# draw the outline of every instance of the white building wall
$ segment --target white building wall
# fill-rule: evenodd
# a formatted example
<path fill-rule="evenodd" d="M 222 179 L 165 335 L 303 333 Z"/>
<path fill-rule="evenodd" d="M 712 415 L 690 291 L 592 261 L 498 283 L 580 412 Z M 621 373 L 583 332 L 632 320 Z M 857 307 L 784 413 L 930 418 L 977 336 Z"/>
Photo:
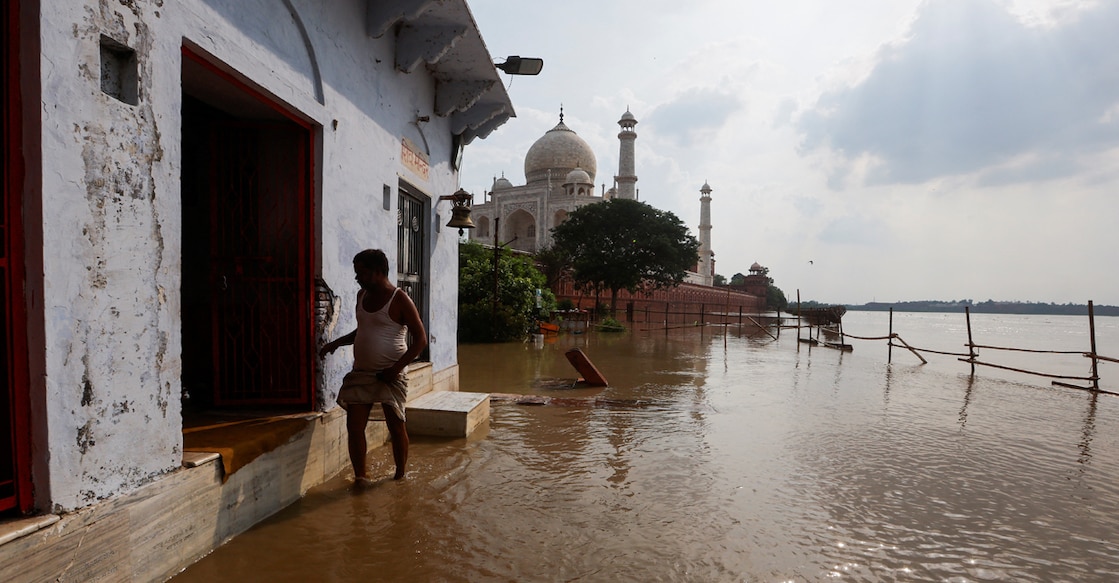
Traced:
<path fill-rule="evenodd" d="M 99 5 L 55 0 L 42 2 L 42 124 L 45 342 L 45 410 L 39 412 L 47 425 L 49 465 L 47 484 L 36 475 L 37 500 L 50 500 L 54 510 L 81 507 L 120 490 L 134 488 L 159 473 L 175 468 L 181 462 L 178 337 L 173 331 L 178 312 L 176 251 L 178 198 L 172 175 L 174 162 L 159 135 L 171 125 L 156 106 L 163 97 L 146 74 L 142 85 L 143 99 L 139 106 L 128 106 L 100 92 L 100 34 L 118 38 L 141 51 L 152 52 L 154 36 L 145 19 L 119 7 L 102 10 Z"/>
<path fill-rule="evenodd" d="M 41 0 L 43 250 L 45 343 L 44 397 L 35 407 L 36 422 L 46 424 L 45 441 L 35 447 L 49 464 L 37 466 L 36 498 L 54 511 L 72 510 L 134 488 L 179 467 L 182 459 L 180 310 L 181 222 L 179 196 L 182 45 L 186 43 L 218 59 L 318 127 L 319 229 L 321 275 L 339 297 L 339 317 L 329 338 L 354 326 L 352 256 L 362 248 L 379 247 L 395 258 L 397 182 L 402 179 L 433 199 L 457 189 L 457 175 L 450 169 L 450 124 L 432 113 L 434 85 L 422 67 L 408 75 L 394 70 L 391 38 L 369 39 L 364 30 L 365 1 L 265 0 L 186 0 L 143 2 Z M 430 350 L 435 372 L 455 365 L 457 232 L 444 227 L 438 232 L 431 213 Z M 99 80 L 101 34 L 137 50 L 141 97 L 137 106 L 126 105 L 101 92 Z M 401 166 L 399 145 L 404 138 L 430 146 L 431 172 L 427 181 Z M 352 356 L 347 350 L 326 361 L 319 402 L 331 403 Z M 294 19 L 287 18 L 289 3 L 304 22 L 323 83 L 320 104 L 311 56 Z M 382 209 L 382 185 L 390 185 L 392 209 Z M 413 122 L 417 114 L 431 116 L 421 131 Z M 450 207 L 432 202 L 446 222 Z"/>

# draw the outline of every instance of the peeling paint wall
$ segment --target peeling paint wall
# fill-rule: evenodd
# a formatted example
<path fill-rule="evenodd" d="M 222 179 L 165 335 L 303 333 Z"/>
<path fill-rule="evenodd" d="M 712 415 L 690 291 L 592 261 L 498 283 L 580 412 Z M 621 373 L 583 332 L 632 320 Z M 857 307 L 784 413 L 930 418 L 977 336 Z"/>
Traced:
<path fill-rule="evenodd" d="M 76 509 L 133 489 L 179 467 L 182 458 L 180 290 L 181 264 L 180 154 L 182 90 L 181 51 L 184 42 L 212 56 L 318 127 L 316 181 L 319 188 L 319 276 L 338 298 L 334 313 L 320 324 L 329 338 L 348 331 L 354 326 L 352 255 L 366 247 L 380 247 L 395 256 L 397 183 L 402 179 L 432 199 L 457 189 L 457 175 L 452 171 L 449 121 L 433 115 L 434 81 L 422 68 L 408 75 L 393 70 L 391 38 L 371 39 L 364 32 L 365 0 L 324 3 L 312 0 L 43 0 L 41 26 L 44 310 L 46 353 L 47 444 L 37 444 L 39 459 L 49 464 L 50 484 L 36 484 L 36 498 L 54 512 Z M 436 372 L 455 365 L 458 232 L 436 225 L 435 212 L 446 222 L 450 204 L 431 201 L 430 352 Z M 106 48 L 134 50 L 137 99 L 133 105 L 102 90 Z M 352 354 L 341 350 L 324 364 L 317 402 L 330 407 Z M 400 164 L 401 139 L 427 145 L 432 170 L 425 180 Z M 382 208 L 383 184 L 391 188 L 392 209 Z M 422 127 L 414 122 L 418 115 L 431 117 Z"/>
<path fill-rule="evenodd" d="M 73 5 L 65 2 L 42 2 L 44 292 L 51 499 L 54 510 L 76 508 L 149 481 L 152 476 L 176 467 L 181 459 L 177 343 L 174 332 L 176 269 L 169 259 L 165 237 L 168 224 L 175 221 L 176 206 L 161 137 L 161 128 L 149 99 L 131 106 L 101 92 L 102 37 L 136 50 L 139 94 L 153 93 L 150 71 L 153 36 L 146 12 L 159 4 L 104 1 Z"/>

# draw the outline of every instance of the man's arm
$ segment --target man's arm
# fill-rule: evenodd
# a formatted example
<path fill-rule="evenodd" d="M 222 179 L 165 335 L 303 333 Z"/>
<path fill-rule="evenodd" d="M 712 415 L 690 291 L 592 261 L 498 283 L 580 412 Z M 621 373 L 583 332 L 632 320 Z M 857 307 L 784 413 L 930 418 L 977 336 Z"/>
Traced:
<path fill-rule="evenodd" d="M 332 353 L 340 347 L 353 344 L 356 337 L 356 328 L 355 330 L 330 342 L 329 342 L 320 349 L 319 354 L 320 358 L 325 358 L 326 355 Z"/>
<path fill-rule="evenodd" d="M 416 359 L 428 345 L 426 331 L 415 305 L 407 293 L 396 294 L 399 299 L 395 299 L 393 307 L 398 309 L 398 318 L 393 319 L 407 327 L 412 339 L 411 345 L 396 363 L 383 371 L 382 375 L 387 382 L 395 380 L 403 369 L 410 363 Z"/>

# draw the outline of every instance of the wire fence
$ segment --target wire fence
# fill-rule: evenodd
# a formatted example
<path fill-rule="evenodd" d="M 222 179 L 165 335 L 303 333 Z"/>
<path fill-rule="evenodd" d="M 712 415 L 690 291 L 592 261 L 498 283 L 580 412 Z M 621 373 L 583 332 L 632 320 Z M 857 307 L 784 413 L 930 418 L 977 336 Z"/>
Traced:
<path fill-rule="evenodd" d="M 776 340 L 783 330 L 796 329 L 798 342 L 846 351 L 854 349 L 846 340 L 888 341 L 888 362 L 892 362 L 892 348 L 905 349 L 925 364 L 929 363 L 924 355 L 931 354 L 954 357 L 970 365 L 972 374 L 978 366 L 1015 372 L 1050 379 L 1053 385 L 1115 395 L 1119 393 L 1100 389 L 1099 362 L 1119 363 L 1119 359 L 1098 354 L 1096 347 L 1095 318 L 1093 301 L 1088 301 L 1088 318 L 1091 347 L 1089 352 L 1070 350 L 1045 350 L 975 343 L 972 332 L 970 307 L 965 307 L 968 338 L 965 346 L 967 352 L 949 351 L 911 345 L 893 330 L 893 309 L 889 309 L 889 334 L 876 336 L 864 336 L 847 333 L 843 329 L 841 319 L 837 318 L 831 325 L 807 322 L 799 313 L 793 315 L 794 324 L 789 324 L 776 312 L 759 312 L 746 306 L 723 302 L 650 302 L 630 303 L 625 310 L 618 313 L 628 323 L 643 331 L 664 331 L 696 327 L 718 326 L 762 333 Z M 978 353 L 980 349 L 988 351 L 1060 355 L 1081 355 L 1091 361 L 1091 372 L 1086 375 L 1058 374 L 981 360 Z M 1077 381 L 1088 383 L 1087 387 L 1063 381 Z M 586 314 L 588 322 L 597 319 L 594 314 Z"/>
<path fill-rule="evenodd" d="M 896 347 L 905 349 L 917 357 L 924 365 L 928 362 L 922 354 L 935 354 L 955 357 L 960 361 L 969 364 L 973 375 L 977 366 L 1009 371 L 1050 379 L 1052 385 L 1114 395 L 1119 393 L 1100 389 L 1099 362 L 1119 363 L 1119 359 L 1097 354 L 1096 332 L 1093 301 L 1088 301 L 1088 313 L 1090 351 L 1060 350 L 1048 350 L 981 344 L 975 342 L 972 331 L 970 307 L 965 308 L 967 327 L 967 352 L 944 351 L 910 345 L 893 329 L 893 309 L 889 309 L 889 334 L 885 336 L 859 336 L 843 332 L 841 323 L 827 331 L 839 338 L 838 342 L 823 340 L 820 333 L 826 327 L 816 326 L 816 337 L 812 335 L 813 327 L 809 326 L 809 338 L 801 338 L 798 317 L 798 341 L 835 348 L 850 350 L 850 345 L 846 343 L 847 338 L 870 341 L 888 341 L 888 362 L 892 362 L 892 349 Z M 1064 355 L 1081 355 L 1090 360 L 1090 373 L 1086 375 L 1058 374 L 981 360 L 978 354 L 980 350 L 1035 354 Z M 1090 383 L 1086 386 L 1063 381 L 1080 381 Z"/>
<path fill-rule="evenodd" d="M 1053 385 L 1114 395 L 1119 393 L 1100 389 L 1099 362 L 1119 363 L 1119 359 L 1098 354 L 1096 344 L 1094 304 L 1088 301 L 1088 314 L 1090 351 L 1066 350 L 1046 350 L 975 343 L 972 332 L 970 307 L 965 308 L 968 338 L 965 346 L 967 352 L 949 351 L 911 345 L 893 330 L 893 309 L 889 309 L 889 334 L 876 336 L 864 336 L 847 333 L 843 329 L 841 319 L 837 318 L 831 324 L 809 323 L 798 312 L 792 319 L 795 323 L 789 324 L 777 313 L 751 313 L 740 307 L 727 310 L 727 306 L 685 302 L 667 303 L 655 308 L 648 304 L 637 310 L 627 310 L 625 320 L 632 324 L 644 324 L 640 331 L 671 330 L 704 326 L 736 327 L 740 330 L 751 330 L 765 334 L 776 340 L 783 330 L 796 329 L 798 342 L 846 351 L 854 349 L 846 340 L 888 341 L 888 362 L 892 362 L 893 348 L 904 349 L 927 365 L 926 354 L 956 357 L 960 361 L 970 365 L 973 375 L 977 366 L 1003 370 L 1050 379 Z M 1084 375 L 1058 374 L 1003 364 L 980 359 L 979 349 L 1012 353 L 1061 355 L 1081 355 L 1091 361 L 1091 373 Z M 1087 386 L 1064 381 L 1081 381 Z"/>

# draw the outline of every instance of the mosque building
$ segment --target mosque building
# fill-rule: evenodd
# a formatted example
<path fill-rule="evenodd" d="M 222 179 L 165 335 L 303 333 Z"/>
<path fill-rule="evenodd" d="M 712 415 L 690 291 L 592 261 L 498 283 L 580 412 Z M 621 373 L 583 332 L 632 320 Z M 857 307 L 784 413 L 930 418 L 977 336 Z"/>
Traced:
<path fill-rule="evenodd" d="M 515 185 L 503 175 L 495 180 L 483 203 L 473 205 L 471 215 L 476 228 L 470 232 L 470 238 L 481 243 L 493 244 L 495 238 L 512 249 L 532 253 L 551 245 L 551 229 L 565 221 L 569 213 L 585 205 L 597 203 L 613 198 L 638 199 L 635 165 L 636 118 L 628 109 L 617 122 L 621 129 L 618 135 L 620 144 L 618 172 L 609 191 L 603 183 L 600 194 L 595 192 L 597 166 L 595 154 L 588 144 L 564 123 L 561 107 L 559 123 L 540 138 L 529 148 L 524 160 L 525 185 Z M 710 287 L 714 282 L 715 267 L 710 236 L 711 227 L 710 216 L 711 187 L 705 182 L 701 190 L 701 219 L 699 227 L 700 248 L 698 262 L 685 281 Z"/>

